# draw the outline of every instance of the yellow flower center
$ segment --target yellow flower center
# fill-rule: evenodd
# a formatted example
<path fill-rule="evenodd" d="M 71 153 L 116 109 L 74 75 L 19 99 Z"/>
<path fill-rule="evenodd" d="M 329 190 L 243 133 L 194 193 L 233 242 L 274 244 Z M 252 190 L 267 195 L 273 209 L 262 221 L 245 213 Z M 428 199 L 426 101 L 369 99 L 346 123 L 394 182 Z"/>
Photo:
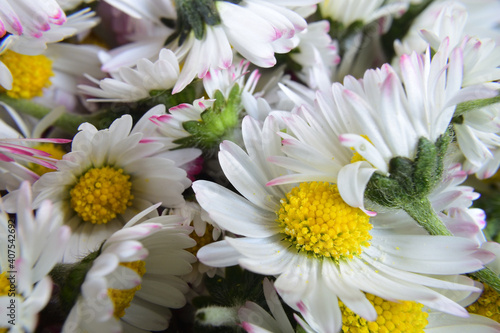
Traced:
<path fill-rule="evenodd" d="M 114 314 L 115 318 L 119 319 L 125 315 L 125 309 L 128 308 L 135 295 L 136 292 L 141 289 L 141 284 L 135 287 L 127 290 L 108 288 L 108 295 L 111 299 L 113 303 L 114 307 Z M 131 269 L 136 272 L 142 278 L 146 271 L 145 266 L 145 262 L 141 260 L 138 261 L 122 263 L 119 264 L 126 267 Z"/>
<path fill-rule="evenodd" d="M 481 295 L 477 301 L 466 308 L 468 312 L 484 316 L 489 318 L 495 321 L 500 323 L 500 295 L 492 288 L 488 285 L 484 284 L 484 289 Z"/>
<path fill-rule="evenodd" d="M 197 244 L 191 248 L 185 249 L 194 255 L 196 256 L 196 255 L 200 248 L 204 246 L 213 242 L 212 231 L 213 233 L 213 226 L 207 223 L 207 227 L 204 235 L 200 236 L 198 236 L 194 230 L 189 236 L 197 242 Z"/>
<path fill-rule="evenodd" d="M 16 98 L 30 99 L 34 97 L 42 95 L 42 89 L 51 86 L 50 77 L 54 75 L 52 71 L 52 61 L 43 55 L 31 56 L 19 54 L 9 50 L 0 56 L 0 61 L 4 63 L 10 71 L 13 77 L 13 84 L 12 89 L 7 91 L 0 86 L 0 92 L 6 92 L 9 97 Z"/>
<path fill-rule="evenodd" d="M 412 333 L 423 332 L 428 323 L 428 313 L 422 310 L 423 305 L 418 303 L 409 301 L 391 302 L 370 294 L 366 294 L 369 301 L 373 304 L 378 315 L 376 321 L 367 321 L 353 312 L 340 301 L 339 302 L 340 309 L 342 313 L 342 332 L 357 333 L 374 333 L 378 332 L 391 333 Z"/>
<path fill-rule="evenodd" d="M 0 274 L 0 296 L 4 296 L 8 295 L 10 287 L 10 282 L 7 278 L 6 272 L 4 272 Z"/>
<path fill-rule="evenodd" d="M 131 204 L 134 197 L 131 193 L 131 187 L 130 176 L 123 173 L 123 169 L 116 169 L 107 166 L 100 168 L 92 168 L 79 178 L 78 183 L 70 190 L 71 202 L 71 206 L 75 211 L 84 221 L 96 224 L 104 224 L 115 218 L 119 214 L 123 213 Z"/>
<path fill-rule="evenodd" d="M 59 160 L 66 154 L 66 152 L 61 145 L 57 145 L 50 143 L 42 143 L 32 147 L 34 148 L 48 153 L 52 156 L 49 157 Z M 29 168 L 34 172 L 40 176 L 48 172 L 56 171 L 47 167 L 34 163 L 30 163 Z"/>
<path fill-rule="evenodd" d="M 283 229 L 282 233 L 286 235 L 287 239 L 300 251 L 304 251 L 317 257 L 330 257 L 336 260 L 353 258 L 353 256 L 361 254 L 363 247 L 368 247 L 371 236 L 369 232 L 372 227 L 369 221 L 369 217 L 360 209 L 349 206 L 342 199 L 335 184 L 312 182 L 310 183 L 302 183 L 287 194 L 285 199 L 281 199 L 281 208 L 277 211 L 278 221 Z"/>

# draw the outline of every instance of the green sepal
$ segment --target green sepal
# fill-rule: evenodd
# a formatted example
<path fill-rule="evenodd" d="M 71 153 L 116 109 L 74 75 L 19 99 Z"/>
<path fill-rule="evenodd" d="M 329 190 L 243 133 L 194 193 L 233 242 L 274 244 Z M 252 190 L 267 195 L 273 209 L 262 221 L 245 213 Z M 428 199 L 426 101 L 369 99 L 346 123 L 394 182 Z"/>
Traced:
<path fill-rule="evenodd" d="M 205 34 L 205 25 L 213 26 L 222 23 L 214 1 L 212 0 L 176 0 L 177 17 L 176 32 L 173 34 L 165 41 L 165 46 L 178 37 L 178 45 L 182 45 L 189 34 L 193 31 L 195 38 L 199 40 L 203 39 Z M 172 21 L 164 18 L 162 21 L 165 25 L 171 27 Z"/>
<path fill-rule="evenodd" d="M 388 208 L 395 208 L 404 209 L 405 206 L 419 200 L 426 198 L 441 180 L 443 169 L 443 161 L 451 138 L 449 130 L 437 139 L 435 143 L 423 137 L 419 138 L 417 145 L 417 153 L 414 161 L 404 157 L 395 157 L 390 160 L 389 165 L 389 175 L 387 176 L 376 172 L 372 176 L 366 187 L 365 196 L 368 200 Z"/>
<path fill-rule="evenodd" d="M 241 90 L 236 83 L 226 100 L 220 91 L 216 91 L 215 96 L 215 101 L 212 106 L 201 113 L 201 120 L 197 120 L 187 121 L 183 123 L 183 128 L 192 135 L 190 136 L 173 141 L 181 147 L 178 148 L 195 147 L 200 148 L 206 153 L 210 154 L 213 150 L 217 150 L 219 143 L 226 139 L 231 139 L 235 128 L 239 125 L 240 115 L 243 108 L 241 102 Z"/>

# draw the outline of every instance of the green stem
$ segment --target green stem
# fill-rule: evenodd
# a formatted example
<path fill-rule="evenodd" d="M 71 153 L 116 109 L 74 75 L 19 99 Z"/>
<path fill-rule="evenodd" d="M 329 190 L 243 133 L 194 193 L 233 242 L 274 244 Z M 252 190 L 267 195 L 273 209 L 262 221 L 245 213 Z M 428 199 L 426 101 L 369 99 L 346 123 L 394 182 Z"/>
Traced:
<path fill-rule="evenodd" d="M 478 279 L 482 282 L 488 285 L 494 289 L 499 293 L 500 293 L 500 280 L 497 274 L 487 267 L 485 267 L 485 268 L 476 272 L 469 274 L 471 275 Z"/>
<path fill-rule="evenodd" d="M 100 112 L 92 115 L 82 115 L 67 113 L 65 113 L 56 120 L 53 125 L 58 127 L 72 134 L 77 132 L 80 125 L 86 122 L 93 124 L 98 128 L 102 128 L 104 123 L 109 117 L 108 112 Z M 41 119 L 53 110 L 28 100 L 12 98 L 4 94 L 0 94 L 0 101 L 4 102 L 19 112 L 36 118 Z"/>
<path fill-rule="evenodd" d="M 405 204 L 403 208 L 415 221 L 419 224 L 431 235 L 439 235 L 452 236 L 452 234 L 447 228 L 438 216 L 432 206 L 430 202 L 426 197 L 422 199 L 416 200 Z"/>
<path fill-rule="evenodd" d="M 436 235 L 453 236 L 451 232 L 450 232 L 439 218 L 431 205 L 429 200 L 425 198 L 405 205 L 404 210 L 417 222 L 428 231 L 429 234 Z M 484 283 L 487 284 L 500 293 L 500 277 L 489 268 L 486 267 L 478 271 L 470 274 Z"/>

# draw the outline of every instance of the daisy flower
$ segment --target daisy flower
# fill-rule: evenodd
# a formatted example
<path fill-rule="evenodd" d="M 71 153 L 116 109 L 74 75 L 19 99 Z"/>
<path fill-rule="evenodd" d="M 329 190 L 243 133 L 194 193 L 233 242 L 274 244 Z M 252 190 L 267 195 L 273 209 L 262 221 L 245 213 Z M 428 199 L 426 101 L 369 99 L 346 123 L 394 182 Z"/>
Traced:
<path fill-rule="evenodd" d="M 290 171 L 269 162 L 268 157 L 281 155 L 281 138 L 276 134 L 282 128 L 271 114 L 262 127 L 252 118 L 246 117 L 243 122 L 243 135 L 246 152 L 234 143 L 225 141 L 220 148 L 219 161 L 226 176 L 241 196 L 222 186 L 206 181 L 195 181 L 193 186 L 198 202 L 221 228 L 242 237 L 235 238 L 226 236 L 224 240 L 204 246 L 197 254 L 201 262 L 217 267 L 239 264 L 246 269 L 259 274 L 277 276 L 275 287 L 286 303 L 295 308 L 302 302 L 325 332 L 338 331 L 342 323 L 337 297 L 366 320 L 376 320 L 376 310 L 361 291 L 368 292 L 385 299 L 416 301 L 435 309 L 460 316 L 467 316 L 465 309 L 431 288 L 477 291 L 469 285 L 440 280 L 431 276 L 463 273 L 478 270 L 491 258 L 491 253 L 479 250 L 476 243 L 465 238 L 416 234 L 402 230 L 393 230 L 385 218 L 370 217 L 361 210 L 350 206 L 343 201 L 336 186 L 332 183 L 316 181 L 266 187 L 268 181 Z"/>
<path fill-rule="evenodd" d="M 190 271 L 194 256 L 183 250 L 195 244 L 188 236 L 192 229 L 182 225 L 182 218 L 171 216 L 159 216 L 155 212 L 159 204 L 145 210 L 134 217 L 120 230 L 111 235 L 97 252 L 92 254 L 91 266 L 86 274 L 73 306 L 64 324 L 62 332 L 86 331 L 91 332 L 132 332 L 161 331 L 167 329 L 171 315 L 169 308 L 179 308 L 185 305 L 186 301 L 184 294 L 188 291 L 188 285 L 179 277 Z M 151 214 L 156 217 L 145 218 Z"/>
<path fill-rule="evenodd" d="M 452 333 L 457 331 L 466 332 L 498 332 L 500 324 L 484 316 L 471 313 L 468 318 L 462 318 L 431 310 L 417 303 L 408 301 L 398 302 L 387 301 L 373 295 L 366 295 L 381 317 L 375 321 L 367 321 L 354 313 L 342 303 L 339 303 L 343 313 L 343 324 L 340 332 L 361 331 L 373 332 L 380 331 L 390 332 L 395 329 L 403 332 Z M 280 333 L 291 333 L 295 332 L 271 283 L 265 278 L 264 283 L 264 293 L 267 305 L 271 311 L 272 316 L 260 306 L 252 302 L 248 302 L 238 312 L 242 327 L 249 333 L 265 333 L 269 332 Z M 307 333 L 323 332 L 308 312 L 303 312 L 302 317 L 294 312 L 294 317 Z M 454 295 L 454 299 L 465 306 L 471 302 L 462 298 L 460 293 Z M 488 311 L 487 307 L 482 307 L 480 311 Z M 494 302 L 488 303 L 493 306 Z M 470 306 L 468 311 L 472 311 Z"/>
<path fill-rule="evenodd" d="M 62 218 L 56 212 L 50 202 L 44 201 L 34 215 L 32 209 L 31 187 L 27 181 L 21 185 L 17 202 L 18 212 L 14 219 L 8 217 L 0 201 L 0 243 L 7 249 L 1 252 L 0 257 L 0 304 L 2 308 L 2 315 L 0 319 L 0 328 L 12 332 L 34 332 L 37 322 L 38 314 L 46 305 L 50 299 L 52 288 L 52 283 L 48 274 L 62 257 L 64 249 L 70 238 L 70 228 L 62 225 Z"/>
<path fill-rule="evenodd" d="M 42 89 L 50 85 L 48 80 L 53 74 L 51 70 L 51 62 L 47 57 L 41 54 L 47 49 L 47 43 L 53 43 L 74 35 L 80 32 L 86 31 L 96 25 L 100 21 L 95 17 L 95 13 L 88 8 L 79 11 L 69 16 L 66 22 L 60 26 L 53 26 L 40 37 L 36 37 L 11 34 L 2 39 L 0 46 L 0 90 L 1 92 L 14 90 L 15 98 L 30 98 L 41 94 Z M 29 84 L 21 82 L 20 75 L 28 75 L 27 81 Z M 37 75 L 32 75 L 36 68 Z"/>
<path fill-rule="evenodd" d="M 87 75 L 87 78 L 97 85 L 99 85 L 99 88 L 87 85 L 78 85 L 80 91 L 90 96 L 97 97 L 88 99 L 89 102 L 132 102 L 151 97 L 150 93 L 154 90 L 168 90 L 172 89 L 177 81 L 179 74 L 179 66 L 177 59 L 172 51 L 163 48 L 158 55 L 158 60 L 153 63 L 147 59 L 140 59 L 137 63 L 137 68 L 121 67 L 116 73 L 111 73 L 111 78 L 105 78 L 99 81 Z"/>
<path fill-rule="evenodd" d="M 233 63 L 233 53 L 232 48 L 248 60 L 258 66 L 265 67 L 271 67 L 276 64 L 275 53 L 286 53 L 297 46 L 298 40 L 295 35 L 306 28 L 307 24 L 304 18 L 278 1 L 246 0 L 236 3 L 230 1 L 198 2 L 193 3 L 184 1 L 174 3 L 170 0 L 164 0 L 160 2 L 146 1 L 140 3 L 122 0 L 108 0 L 107 2 L 134 17 L 148 19 L 161 25 L 163 17 L 177 23 L 177 31 L 171 36 L 165 36 L 167 47 L 173 50 L 184 65 L 173 91 L 175 93 L 179 92 L 193 80 L 195 76 L 204 77 L 208 71 L 216 69 L 225 69 Z M 292 1 L 294 8 L 299 9 L 311 6 L 318 2 L 317 0 Z"/>
<path fill-rule="evenodd" d="M 455 111 L 455 105 L 460 102 L 495 95 L 494 91 L 484 86 L 473 86 L 466 88 L 461 88 L 460 84 L 463 65 L 460 49 L 454 50 L 448 62 L 446 42 L 431 60 L 429 55 L 403 55 L 400 61 L 401 79 L 392 67 L 386 64 L 379 69 L 366 71 L 362 80 L 357 80 L 350 76 L 345 77 L 344 84 L 334 83 L 329 91 L 319 91 L 314 111 L 303 109 L 304 119 L 293 115 L 287 121 L 290 132 L 296 135 L 282 134 L 285 140 L 284 151 L 298 163 L 285 160 L 286 166 L 299 173 L 298 175 L 283 175 L 272 183 L 318 180 L 336 182 L 343 199 L 351 206 L 364 207 L 365 188 L 374 173 L 389 175 L 390 162 L 393 158 L 400 157 L 414 161 L 417 156 L 419 141 L 424 138 L 434 144 L 447 130 Z M 342 148 L 342 146 L 352 149 L 351 151 Z M 358 154 L 354 159 L 353 150 Z"/>
<path fill-rule="evenodd" d="M 171 209 L 168 215 L 182 216 L 185 220 L 184 225 L 193 227 L 193 230 L 190 235 L 197 243 L 194 247 L 187 249 L 187 250 L 195 255 L 200 248 L 219 239 L 222 235 L 222 231 L 208 215 L 208 213 L 195 202 L 187 202 L 183 207 Z M 205 265 L 198 261 L 193 264 L 193 270 L 182 278 L 189 283 L 191 288 L 195 290 L 196 294 L 202 287 L 203 277 L 206 275 L 211 278 L 217 274 L 223 276 L 223 272 L 221 269 Z"/>
<path fill-rule="evenodd" d="M 44 174 L 34 185 L 35 200 L 33 205 L 38 206 L 44 199 L 50 199 L 56 208 L 64 217 L 65 222 L 73 230 L 72 239 L 64 257 L 64 262 L 71 262 L 90 250 L 94 250 L 108 237 L 123 226 L 127 220 L 154 202 L 162 202 L 165 207 L 173 207 L 181 205 L 184 201 L 182 193 L 190 184 L 185 171 L 175 166 L 175 161 L 154 155 L 163 147 L 157 143 L 141 143 L 142 135 L 138 133 L 132 133 L 132 119 L 128 114 L 114 121 L 108 129 L 98 131 L 93 125 L 86 123 L 82 124 L 72 143 L 72 150 L 56 163 L 58 171 Z M 11 192 L 8 196 L 15 197 L 15 193 Z"/>
<path fill-rule="evenodd" d="M 61 9 L 56 0 L 49 0 L 41 2 L 29 0 L 23 0 L 17 1 L 7 0 L 3 2 L 0 12 L 0 36 L 2 36 L 7 32 L 11 34 L 31 36 L 37 38 L 41 37 L 44 32 L 51 29 L 51 24 L 58 25 L 63 25 L 66 21 L 66 16 L 63 10 Z"/>

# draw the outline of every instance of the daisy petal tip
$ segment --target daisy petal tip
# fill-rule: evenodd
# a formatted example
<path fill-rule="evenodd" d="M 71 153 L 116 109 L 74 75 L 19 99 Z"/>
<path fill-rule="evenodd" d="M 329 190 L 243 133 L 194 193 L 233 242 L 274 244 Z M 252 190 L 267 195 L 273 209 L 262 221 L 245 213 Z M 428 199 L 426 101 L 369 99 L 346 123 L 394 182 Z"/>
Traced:
<path fill-rule="evenodd" d="M 377 216 L 377 212 L 366 210 L 364 210 L 365 214 L 371 217 L 373 217 Z"/>
<path fill-rule="evenodd" d="M 296 305 L 300 312 L 303 314 L 307 313 L 307 309 L 305 305 L 302 301 L 301 301 L 296 304 Z"/>
<path fill-rule="evenodd" d="M 250 323 L 246 322 L 243 322 L 242 321 L 241 326 L 246 332 L 250 333 L 254 333 L 255 331 L 253 327 Z"/>

